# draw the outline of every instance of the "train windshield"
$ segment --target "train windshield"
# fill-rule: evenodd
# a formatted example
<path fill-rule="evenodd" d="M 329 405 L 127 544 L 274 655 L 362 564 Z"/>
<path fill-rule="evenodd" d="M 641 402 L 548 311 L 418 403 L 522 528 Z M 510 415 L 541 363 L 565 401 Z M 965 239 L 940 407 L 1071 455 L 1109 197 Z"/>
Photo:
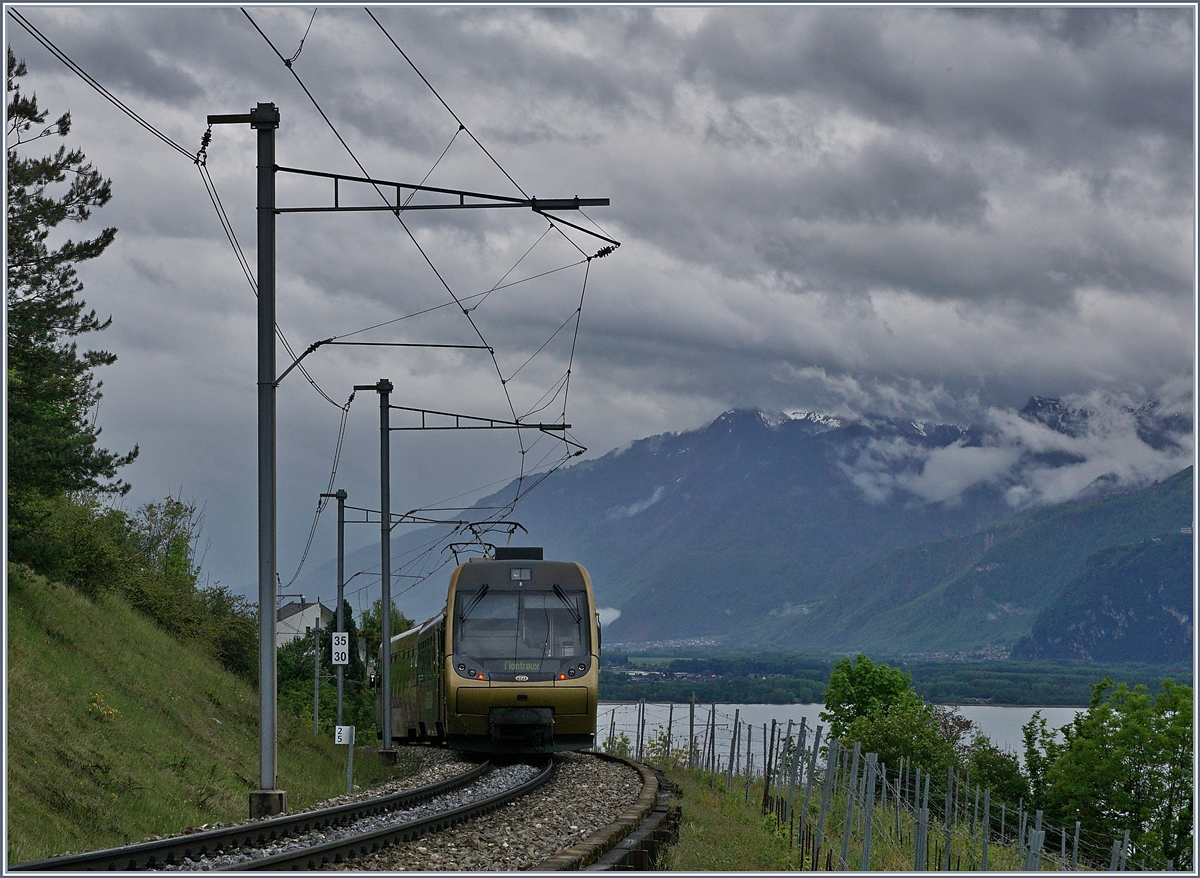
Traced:
<path fill-rule="evenodd" d="M 527 590 L 517 591 L 501 591 L 484 586 L 477 591 L 456 594 L 455 621 L 455 652 L 480 659 L 537 660 L 574 658 L 588 655 L 589 646 L 586 622 L 588 613 L 585 594 L 556 587 L 550 591 Z"/>

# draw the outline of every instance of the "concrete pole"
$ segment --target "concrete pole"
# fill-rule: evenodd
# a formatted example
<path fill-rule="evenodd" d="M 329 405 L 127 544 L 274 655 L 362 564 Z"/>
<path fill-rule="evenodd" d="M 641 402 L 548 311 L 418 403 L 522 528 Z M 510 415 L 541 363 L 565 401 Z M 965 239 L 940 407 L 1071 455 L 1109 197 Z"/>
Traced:
<path fill-rule="evenodd" d="M 806 772 L 806 782 L 801 807 L 801 815 L 798 828 L 798 836 L 803 839 L 803 833 L 808 817 L 809 802 L 814 780 L 815 768 L 823 728 L 819 723 L 816 727 L 814 739 Z"/>
<path fill-rule="evenodd" d="M 863 837 L 860 870 L 868 872 L 871 868 L 871 849 L 876 780 L 877 754 L 872 753 L 867 755 L 867 765 L 865 789 L 866 797 L 863 824 Z"/>
<path fill-rule="evenodd" d="M 275 644 L 276 626 L 277 536 L 276 483 L 275 287 L 276 256 L 275 235 L 275 134 L 281 114 L 273 103 L 260 103 L 248 114 L 251 127 L 257 130 L 257 273 L 258 295 L 257 318 L 258 478 L 258 572 L 260 680 L 260 789 L 250 796 L 251 817 L 283 813 L 286 809 L 286 793 L 278 789 L 277 750 L 277 670 Z"/>
<path fill-rule="evenodd" d="M 314 737 L 319 736 L 319 710 L 320 664 L 320 642 L 319 638 L 320 626 L 320 603 L 318 599 L 318 616 L 313 629 L 314 641 Z"/>
<path fill-rule="evenodd" d="M 813 849 L 813 855 L 814 872 L 819 862 L 819 857 L 823 841 L 825 821 L 831 804 L 836 762 L 841 744 L 835 739 L 831 739 L 827 747 L 828 757 L 822 789 L 822 795 L 816 828 Z"/>
<path fill-rule="evenodd" d="M 337 570 L 337 586 L 336 631 L 340 634 L 346 632 L 343 607 L 344 603 L 344 565 L 345 551 L 344 536 L 345 514 L 345 502 L 348 496 L 346 490 L 340 489 L 335 493 L 338 505 Z M 337 680 L 337 724 L 343 726 L 344 665 L 338 664 L 336 668 Z M 355 645 L 349 645 L 352 650 Z M 351 753 L 354 751 L 351 744 Z"/>
<path fill-rule="evenodd" d="M 380 653 L 378 675 L 381 687 L 382 723 L 379 758 L 382 765 L 394 765 L 396 760 L 396 752 L 393 745 L 391 711 L 391 606 L 390 545 L 391 525 L 390 500 L 390 393 L 395 389 L 388 379 L 382 378 L 374 385 L 355 385 L 354 390 L 374 390 L 379 394 L 380 406 L 380 472 L 381 556 L 381 613 L 382 641 Z"/>

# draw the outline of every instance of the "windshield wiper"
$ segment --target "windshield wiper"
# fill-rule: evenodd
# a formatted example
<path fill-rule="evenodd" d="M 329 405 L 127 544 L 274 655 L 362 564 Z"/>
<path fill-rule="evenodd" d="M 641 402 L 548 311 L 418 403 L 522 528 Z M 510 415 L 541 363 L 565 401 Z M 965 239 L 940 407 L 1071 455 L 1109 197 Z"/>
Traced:
<path fill-rule="evenodd" d="M 459 616 L 459 623 L 465 622 L 468 616 L 487 593 L 489 589 L 489 585 L 485 583 L 479 589 L 472 597 L 462 610 Z"/>
<path fill-rule="evenodd" d="M 581 616 L 573 602 L 569 601 L 565 593 L 558 584 L 553 584 L 553 591 L 563 604 L 568 608 L 572 615 L 575 623 L 579 624 L 581 620 Z"/>

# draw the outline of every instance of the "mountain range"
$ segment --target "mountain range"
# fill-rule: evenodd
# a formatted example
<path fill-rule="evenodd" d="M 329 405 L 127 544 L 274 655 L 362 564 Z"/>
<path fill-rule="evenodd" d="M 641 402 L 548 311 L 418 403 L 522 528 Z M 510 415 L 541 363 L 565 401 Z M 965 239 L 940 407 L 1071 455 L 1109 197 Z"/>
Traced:
<path fill-rule="evenodd" d="M 1080 465 L 1079 454 L 1067 446 L 1003 449 L 988 428 L 877 417 L 849 419 L 810 412 L 783 414 L 735 409 L 697 430 L 651 437 L 553 473 L 523 499 L 513 516 L 529 531 L 518 542 L 544 546 L 546 557 L 577 559 L 591 572 L 599 605 L 606 607 L 606 642 L 705 642 L 734 646 L 908 654 L 1008 654 L 1095 552 L 1192 526 L 1191 468 L 1138 490 L 1115 477 L 1098 477 L 1070 503 L 1013 508 L 1015 484 L 1032 470 L 1057 471 Z M 1094 413 L 1035 396 L 1018 415 L 1025 423 L 1068 438 L 1086 434 Z M 1191 420 L 1149 405 L 1133 411 L 1138 442 L 1151 449 L 1178 447 L 1191 432 Z M 401 610 L 417 620 L 433 614 L 444 600 L 445 568 L 412 588 L 399 579 L 392 589 Z M 450 558 L 421 551 L 450 535 L 427 529 L 393 539 L 394 572 L 413 558 Z M 957 477 L 962 490 L 942 489 L 935 471 L 992 460 L 1003 451 L 1009 472 L 992 478 Z M 347 553 L 347 571 L 378 568 L 378 545 Z M 327 563 L 306 580 L 326 591 L 334 569 Z M 476 505 L 493 506 L 513 496 L 511 486 Z"/>

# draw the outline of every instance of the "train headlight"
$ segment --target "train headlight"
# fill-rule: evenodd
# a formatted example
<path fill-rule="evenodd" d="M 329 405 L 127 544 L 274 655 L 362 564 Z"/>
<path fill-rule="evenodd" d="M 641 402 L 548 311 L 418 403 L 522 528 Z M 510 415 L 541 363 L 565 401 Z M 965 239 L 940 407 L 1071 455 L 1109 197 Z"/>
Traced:
<path fill-rule="evenodd" d="M 473 676 L 477 675 L 475 669 L 471 669 L 468 671 L 468 675 Z"/>
<path fill-rule="evenodd" d="M 564 680 L 566 679 L 566 675 L 564 674 L 560 674 L 559 677 L 560 680 Z"/>
<path fill-rule="evenodd" d="M 465 663 L 459 663 L 457 667 L 459 671 L 463 671 L 467 669 Z"/>
<path fill-rule="evenodd" d="M 481 673 L 477 675 L 477 679 L 480 680 L 484 680 L 484 674 Z"/>
<path fill-rule="evenodd" d="M 586 664 L 582 662 L 578 664 L 578 670 L 583 671 L 586 669 Z"/>
<path fill-rule="evenodd" d="M 576 672 L 573 668 L 568 670 L 568 676 L 573 677 L 574 677 Z"/>

